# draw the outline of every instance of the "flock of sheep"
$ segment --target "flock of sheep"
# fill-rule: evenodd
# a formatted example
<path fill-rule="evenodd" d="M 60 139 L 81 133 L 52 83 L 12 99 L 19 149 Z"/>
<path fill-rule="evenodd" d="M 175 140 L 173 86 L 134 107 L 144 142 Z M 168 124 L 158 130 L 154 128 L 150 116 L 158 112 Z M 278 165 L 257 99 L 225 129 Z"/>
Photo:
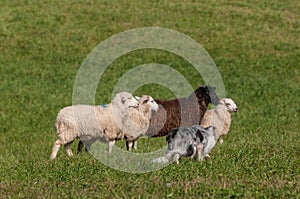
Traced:
<path fill-rule="evenodd" d="M 182 156 L 194 158 L 197 154 L 199 162 L 205 157 L 209 157 L 208 153 L 215 145 L 218 142 L 223 143 L 222 137 L 228 133 L 231 121 L 231 113 L 237 111 L 237 107 L 234 101 L 228 98 L 219 99 L 215 92 L 215 88 L 210 86 L 199 86 L 191 95 L 185 98 L 180 98 L 172 100 L 164 100 L 154 99 L 148 95 L 144 95 L 140 97 L 135 97 L 131 94 L 127 92 L 121 92 L 115 95 L 111 103 L 105 107 L 88 105 L 75 105 L 66 107 L 60 110 L 57 117 L 55 125 L 57 132 L 57 138 L 52 149 L 50 159 L 55 159 L 57 155 L 59 148 L 63 145 L 69 158 L 73 155 L 70 145 L 75 139 L 79 138 L 78 148 L 78 152 L 81 152 L 84 145 L 88 150 L 94 142 L 98 140 L 108 142 L 108 152 L 112 153 L 112 148 L 117 140 L 126 139 L 127 150 L 132 150 L 132 148 L 137 148 L 137 139 L 142 136 L 155 137 L 166 136 L 167 148 L 166 146 L 165 156 L 154 159 L 152 162 L 161 163 L 178 162 Z M 217 105 L 213 109 L 207 110 L 210 103 Z"/>

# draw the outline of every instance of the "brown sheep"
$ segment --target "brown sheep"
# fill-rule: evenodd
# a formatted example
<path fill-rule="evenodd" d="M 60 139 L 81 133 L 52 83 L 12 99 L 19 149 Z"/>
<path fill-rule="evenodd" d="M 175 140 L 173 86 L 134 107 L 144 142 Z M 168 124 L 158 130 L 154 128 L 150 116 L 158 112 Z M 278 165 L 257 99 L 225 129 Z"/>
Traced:
<path fill-rule="evenodd" d="M 193 125 L 197 125 L 201 124 L 202 119 L 204 115 L 207 110 L 209 102 L 215 105 L 219 104 L 219 98 L 215 92 L 215 88 L 210 86 L 204 86 L 200 85 L 189 97 L 185 98 L 181 98 L 170 100 L 163 100 L 155 99 L 155 100 L 159 106 L 159 110 L 152 115 L 147 135 L 153 137 L 157 137 L 166 136 L 172 129 L 180 127 L 188 127 Z"/>
<path fill-rule="evenodd" d="M 149 127 L 146 135 L 150 137 L 159 137 L 166 136 L 172 129 L 180 127 L 188 127 L 193 125 L 197 125 L 201 124 L 202 119 L 204 115 L 207 110 L 209 102 L 215 105 L 219 104 L 219 99 L 215 91 L 215 87 L 207 86 L 200 85 L 189 97 L 185 98 L 181 98 L 170 100 L 163 100 L 155 99 L 159 107 L 158 111 L 152 113 Z M 132 146 L 136 149 L 138 144 L 135 141 Z"/>

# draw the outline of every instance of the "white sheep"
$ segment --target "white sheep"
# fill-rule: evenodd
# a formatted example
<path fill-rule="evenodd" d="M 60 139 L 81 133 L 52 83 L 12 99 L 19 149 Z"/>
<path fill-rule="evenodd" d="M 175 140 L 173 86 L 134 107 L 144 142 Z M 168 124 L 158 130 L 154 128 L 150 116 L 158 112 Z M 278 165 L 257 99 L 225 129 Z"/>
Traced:
<path fill-rule="evenodd" d="M 218 139 L 220 144 L 224 143 L 222 137 L 228 133 L 230 127 L 231 121 L 231 116 L 232 112 L 236 112 L 238 111 L 238 107 L 237 106 L 233 100 L 229 98 L 224 98 L 220 100 L 218 105 L 214 108 L 210 110 L 207 110 L 205 114 L 201 123 L 201 126 L 205 127 L 212 126 L 216 127 L 215 133 L 216 139 L 217 141 Z"/>
<path fill-rule="evenodd" d="M 55 126 L 57 131 L 57 139 L 53 147 L 52 152 L 50 159 L 54 159 L 57 155 L 57 153 L 61 145 L 64 145 L 66 152 L 69 157 L 73 156 L 70 146 L 73 141 L 78 137 L 86 146 L 89 149 L 92 143 L 99 139 L 107 141 L 109 146 L 107 151 L 111 152 L 112 148 L 115 143 L 115 140 L 123 138 L 122 127 L 123 121 L 131 107 L 138 107 L 138 102 L 130 93 L 126 92 L 121 92 L 116 94 L 111 103 L 105 108 L 99 106 L 85 105 L 79 105 L 69 106 L 64 108 L 60 110 L 57 117 Z"/>
<path fill-rule="evenodd" d="M 145 95 L 141 96 L 143 97 L 136 97 L 139 101 L 139 105 L 137 109 L 130 109 L 128 114 L 124 121 L 123 126 L 124 128 L 123 131 L 126 141 L 127 148 L 130 152 L 134 144 L 135 147 L 136 146 L 138 138 L 145 135 L 148 129 L 152 113 L 152 111 L 157 111 L 158 109 L 158 105 L 151 96 Z"/>

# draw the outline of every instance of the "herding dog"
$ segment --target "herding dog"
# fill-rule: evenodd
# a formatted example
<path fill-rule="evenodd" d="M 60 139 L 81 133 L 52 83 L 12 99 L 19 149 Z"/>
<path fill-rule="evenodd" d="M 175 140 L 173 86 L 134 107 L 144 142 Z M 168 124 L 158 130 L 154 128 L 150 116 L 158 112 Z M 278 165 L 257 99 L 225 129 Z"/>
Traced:
<path fill-rule="evenodd" d="M 176 162 L 178 165 L 180 157 L 187 157 L 194 158 L 197 153 L 199 162 L 203 160 L 203 159 L 215 145 L 217 141 L 215 134 L 215 127 L 211 126 L 205 128 L 199 125 L 195 125 L 190 127 L 181 127 L 174 129 L 170 131 L 166 138 L 167 147 L 165 152 L 165 156 L 155 159 L 151 162 L 165 163 Z"/>

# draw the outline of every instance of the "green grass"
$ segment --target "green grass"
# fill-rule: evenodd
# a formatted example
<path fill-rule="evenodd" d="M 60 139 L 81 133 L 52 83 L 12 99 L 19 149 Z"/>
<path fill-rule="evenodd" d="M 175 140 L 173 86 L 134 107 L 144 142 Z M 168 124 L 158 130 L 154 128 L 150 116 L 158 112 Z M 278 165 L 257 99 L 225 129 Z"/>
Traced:
<path fill-rule="evenodd" d="M 0 134 L 0 198 L 169 198 L 300 198 L 300 192 L 300 123 L 299 119 L 300 107 L 299 103 L 300 95 L 300 37 L 299 4 L 298 0 L 278 1 L 209 1 L 125 1 L 0 1 L 0 8 Z M 158 171 L 142 174 L 135 174 L 114 170 L 104 165 L 86 152 L 69 159 L 62 148 L 59 152 L 57 160 L 49 161 L 51 149 L 56 137 L 54 127 L 56 115 L 62 107 L 72 104 L 72 91 L 77 72 L 85 58 L 96 45 L 113 35 L 129 29 L 152 26 L 169 28 L 190 36 L 204 47 L 214 60 L 223 78 L 227 96 L 234 99 L 239 107 L 239 112 L 233 115 L 233 123 L 229 134 L 225 137 L 223 145 L 216 146 L 211 153 L 212 159 L 200 163 L 183 158 L 179 165 L 171 165 Z M 147 63 L 161 63 L 173 67 L 186 77 L 194 88 L 203 81 L 189 63 L 176 55 L 158 50 L 140 50 L 123 56 L 114 62 L 99 83 L 95 98 L 96 104 L 109 102 L 114 86 L 123 73 L 135 66 Z M 174 97 L 168 89 L 154 84 L 140 87 L 135 94 L 149 94 L 156 98 L 170 99 Z M 138 152 L 147 151 L 162 147 L 164 138 L 141 139 Z M 122 140 L 117 146 L 125 147 Z M 75 153 L 77 141 L 72 146 Z"/>

